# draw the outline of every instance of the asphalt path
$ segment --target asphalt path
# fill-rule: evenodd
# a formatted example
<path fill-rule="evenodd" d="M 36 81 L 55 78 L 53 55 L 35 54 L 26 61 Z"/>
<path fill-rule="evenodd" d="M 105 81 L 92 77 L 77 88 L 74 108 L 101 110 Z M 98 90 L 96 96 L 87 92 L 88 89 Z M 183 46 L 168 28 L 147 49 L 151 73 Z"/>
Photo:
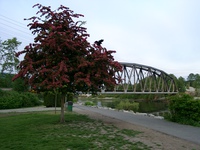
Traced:
<path fill-rule="evenodd" d="M 99 108 L 89 107 L 81 105 L 74 105 L 75 108 L 89 111 L 101 114 L 102 115 L 117 119 L 122 121 L 137 125 L 141 126 L 158 131 L 163 133 L 189 141 L 200 145 L 200 127 L 195 127 L 187 125 L 183 125 L 176 123 L 170 122 L 163 119 L 157 119 L 152 117 L 136 114 L 114 110 Z"/>
<path fill-rule="evenodd" d="M 34 107 L 24 108 L 10 109 L 8 109 L 0 110 L 0 113 L 14 113 L 19 112 L 17 113 L 26 112 L 33 112 L 44 111 L 48 111 L 55 110 L 55 107 L 51 107 L 41 106 L 37 106 L 39 107 Z M 62 109 L 60 107 L 56 107 L 56 111 Z"/>

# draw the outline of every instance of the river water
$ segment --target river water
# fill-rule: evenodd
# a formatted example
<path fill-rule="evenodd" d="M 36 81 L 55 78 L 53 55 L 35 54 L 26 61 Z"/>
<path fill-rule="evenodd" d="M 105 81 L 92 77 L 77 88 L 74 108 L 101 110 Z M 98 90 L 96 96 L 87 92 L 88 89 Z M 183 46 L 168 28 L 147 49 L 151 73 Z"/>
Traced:
<path fill-rule="evenodd" d="M 128 100 L 129 101 L 131 102 L 135 102 L 139 103 L 139 107 L 138 112 L 147 113 L 163 111 L 166 111 L 168 108 L 168 104 L 166 100 L 147 100 Z M 102 107 L 106 107 L 115 108 L 120 102 L 121 101 L 128 101 L 127 100 L 127 99 L 105 98 L 91 98 L 83 97 L 79 97 L 79 102 L 85 103 L 86 102 L 91 102 L 96 106 Z"/>

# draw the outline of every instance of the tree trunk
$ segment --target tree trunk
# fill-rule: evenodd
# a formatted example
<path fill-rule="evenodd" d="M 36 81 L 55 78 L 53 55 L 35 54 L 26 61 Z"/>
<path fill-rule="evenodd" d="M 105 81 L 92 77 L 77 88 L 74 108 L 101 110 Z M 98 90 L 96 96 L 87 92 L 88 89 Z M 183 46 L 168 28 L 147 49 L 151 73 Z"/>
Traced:
<path fill-rule="evenodd" d="M 65 99 L 65 95 L 62 95 L 61 100 L 61 112 L 60 119 L 60 123 L 64 123 L 65 122 L 64 113 L 64 105 Z"/>

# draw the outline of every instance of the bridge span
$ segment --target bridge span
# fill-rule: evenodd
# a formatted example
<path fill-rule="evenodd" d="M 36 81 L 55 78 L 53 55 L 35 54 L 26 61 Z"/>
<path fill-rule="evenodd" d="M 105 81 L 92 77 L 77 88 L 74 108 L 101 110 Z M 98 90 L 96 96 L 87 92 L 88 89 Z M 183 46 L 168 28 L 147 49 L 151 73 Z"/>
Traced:
<path fill-rule="evenodd" d="M 104 94 L 176 94 L 178 91 L 174 80 L 170 75 L 163 71 L 159 69 L 152 67 L 144 65 L 134 63 L 130 63 L 120 62 L 122 66 L 122 71 L 116 73 L 116 77 L 120 77 L 121 81 L 117 82 L 117 84 L 112 91 L 104 87 L 101 89 L 101 93 Z"/>

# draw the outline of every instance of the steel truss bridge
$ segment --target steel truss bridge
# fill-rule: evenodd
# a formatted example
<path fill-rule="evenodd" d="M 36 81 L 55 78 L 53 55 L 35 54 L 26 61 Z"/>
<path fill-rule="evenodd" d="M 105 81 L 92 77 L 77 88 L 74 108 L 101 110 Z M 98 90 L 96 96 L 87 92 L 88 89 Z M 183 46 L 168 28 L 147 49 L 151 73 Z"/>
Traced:
<path fill-rule="evenodd" d="M 149 66 L 134 63 L 130 63 L 120 62 L 122 66 L 122 70 L 121 72 L 117 72 L 116 75 L 117 76 L 121 78 L 121 81 L 117 83 L 113 91 L 108 90 L 110 89 L 102 88 L 101 93 L 104 94 L 176 94 L 178 91 L 173 78 L 169 75 L 163 71 Z"/>

